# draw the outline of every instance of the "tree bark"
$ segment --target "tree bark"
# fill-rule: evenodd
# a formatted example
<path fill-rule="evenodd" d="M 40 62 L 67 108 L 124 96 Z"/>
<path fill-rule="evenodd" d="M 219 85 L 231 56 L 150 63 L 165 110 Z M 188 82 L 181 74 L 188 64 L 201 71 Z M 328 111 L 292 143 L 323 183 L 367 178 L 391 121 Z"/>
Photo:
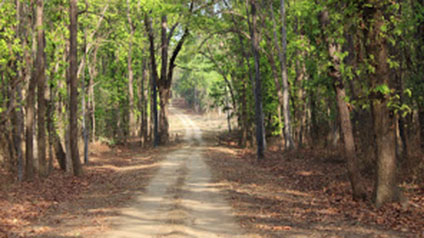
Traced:
<path fill-rule="evenodd" d="M 160 127 L 159 133 L 160 143 L 163 144 L 167 143 L 169 139 L 169 133 L 168 112 L 168 106 L 170 94 L 170 90 L 168 84 L 167 72 L 168 68 L 168 46 L 169 44 L 167 34 L 168 27 L 167 26 L 167 18 L 164 14 L 161 19 L 161 73 L 160 78 L 158 86 L 160 101 L 159 129 Z"/>
<path fill-rule="evenodd" d="M 127 7 L 127 16 L 130 32 L 129 44 L 128 53 L 128 60 L 127 64 L 128 70 L 128 86 L 129 114 L 128 113 L 129 119 L 129 136 L 131 137 L 136 136 L 136 121 L 134 111 L 135 111 L 134 102 L 133 76 L 132 57 L 132 52 L 133 40 L 135 31 L 130 12 L 130 5 L 129 0 L 126 1 Z"/>
<path fill-rule="evenodd" d="M 347 104 L 345 100 L 346 96 L 345 89 L 343 83 L 341 80 L 335 81 L 335 86 L 337 98 L 337 103 L 339 114 L 340 122 L 343 138 L 344 144 L 344 148 L 347 161 L 348 176 L 351 184 L 352 190 L 352 195 L 354 200 L 366 200 L 366 193 L 364 185 L 361 179 L 361 174 L 359 168 L 359 163 L 358 158 L 356 152 L 352 126 L 350 118 L 350 113 Z"/>
<path fill-rule="evenodd" d="M 96 47 L 93 52 L 93 58 L 91 62 L 90 63 L 89 70 L 90 80 L 89 78 L 88 93 L 88 99 L 89 97 L 88 106 L 88 111 L 90 120 L 91 128 L 91 136 L 90 140 L 93 141 L 91 142 L 96 141 L 96 129 L 95 110 L 96 108 L 94 90 L 94 80 L 97 76 L 98 72 L 96 67 L 97 61 L 97 55 L 98 47 Z"/>
<path fill-rule="evenodd" d="M 17 96 L 16 100 L 19 106 L 15 109 L 14 110 L 14 134 L 13 136 L 14 140 L 14 145 L 16 153 L 17 161 L 17 173 L 18 181 L 22 181 L 23 179 L 23 167 L 24 163 L 23 162 L 22 141 L 22 137 L 24 124 L 23 117 L 23 110 L 22 106 L 20 106 L 22 102 L 22 96 L 21 87 L 19 84 L 16 89 Z M 20 76 L 18 77 L 22 77 L 22 72 L 20 69 Z"/>
<path fill-rule="evenodd" d="M 147 119 L 147 103 L 145 91 L 145 84 L 147 77 L 148 72 L 147 69 L 147 63 L 145 59 L 143 59 L 142 66 L 142 73 L 140 85 L 140 101 L 139 106 L 141 113 L 141 126 L 140 130 L 141 140 L 141 146 L 144 147 L 146 141 L 148 136 Z"/>
<path fill-rule="evenodd" d="M 419 106 L 418 112 L 419 126 L 420 144 L 421 150 L 423 150 L 424 152 L 424 106 Z"/>
<path fill-rule="evenodd" d="M 389 88 L 390 79 L 389 66 L 387 62 L 388 58 L 388 52 L 386 39 L 381 33 L 381 28 L 386 22 L 383 13 L 384 5 L 375 1 L 369 1 L 373 4 L 373 8 L 367 8 L 367 12 L 366 19 L 371 27 L 366 33 L 367 40 L 366 49 L 368 55 L 373 55 L 375 59 L 371 61 L 371 65 L 375 68 L 375 71 L 369 73 L 370 86 L 374 91 L 371 97 L 371 102 L 373 117 L 373 124 L 376 142 L 377 164 L 377 175 L 375 183 L 375 205 L 379 207 L 388 202 L 392 202 L 398 200 L 400 195 L 397 187 L 396 174 L 396 156 L 395 125 L 395 118 L 394 113 L 388 106 L 390 96 L 389 94 L 374 90 L 379 86 L 385 85 Z"/>
<path fill-rule="evenodd" d="M 37 146 L 39 167 L 39 171 L 40 175 L 44 177 L 47 176 L 46 144 L 46 135 L 45 116 L 46 112 L 45 93 L 45 66 L 46 68 L 44 46 L 45 44 L 43 24 L 43 14 L 44 4 L 43 0 L 37 0 L 36 5 L 36 23 L 35 27 L 37 31 L 37 50 L 36 57 L 35 66 L 37 81 L 37 85 L 38 115 L 37 125 L 38 123 Z"/>
<path fill-rule="evenodd" d="M 242 101 L 240 102 L 242 103 L 241 107 L 242 111 L 241 115 L 242 125 L 242 131 L 240 139 L 240 146 L 244 148 L 245 146 L 246 148 L 248 133 L 248 125 L 249 125 L 248 121 L 249 115 L 248 117 L 247 100 L 247 82 L 245 82 L 245 79 L 242 79 L 241 98 Z"/>
<path fill-rule="evenodd" d="M 403 159 L 407 159 L 408 157 L 409 144 L 407 135 L 406 130 L 405 119 L 402 115 L 398 115 L 397 121 L 399 130 L 399 134 L 402 148 L 401 153 L 402 151 L 401 156 Z M 393 73 L 395 80 L 396 93 L 399 95 L 399 101 L 400 105 L 403 105 L 405 101 L 404 99 L 403 74 L 403 69 L 398 69 L 401 71 L 399 72 L 393 72 Z"/>
<path fill-rule="evenodd" d="M 339 44 L 328 38 L 327 32 L 327 28 L 330 23 L 329 14 L 326 10 L 321 13 L 320 20 L 323 31 L 324 39 L 327 45 L 328 55 L 332 65 L 329 69 L 329 76 L 333 79 L 333 83 L 335 88 L 337 100 L 337 105 L 339 114 L 340 124 L 343 136 L 345 154 L 347 161 L 348 176 L 352 187 L 352 195 L 354 200 L 365 199 L 366 195 L 365 188 L 361 180 L 361 176 L 359 168 L 358 158 L 357 158 L 352 126 L 350 118 L 350 114 L 346 100 L 346 94 L 344 85 L 340 70 L 341 59 L 337 56 L 341 54 L 341 47 Z"/>
<path fill-rule="evenodd" d="M 255 64 L 255 83 L 254 87 L 255 93 L 255 107 L 256 129 L 257 153 L 257 159 L 261 161 L 264 157 L 264 152 L 266 147 L 265 138 L 264 118 L 263 114 L 262 97 L 261 79 L 260 72 L 260 64 L 259 59 L 260 61 L 259 50 L 259 41 L 256 36 L 257 30 L 256 0 L 250 0 L 251 12 L 250 11 L 251 17 L 251 23 L 249 20 L 249 27 L 251 38 L 251 42 L 252 52 Z"/>
<path fill-rule="evenodd" d="M 17 173 L 18 181 L 22 181 L 24 174 L 24 166 L 22 146 L 22 139 L 24 128 L 24 117 L 22 103 L 22 87 L 19 82 L 16 89 L 17 97 L 16 99 L 18 106 L 14 111 L 15 124 L 14 131 L 14 145 L 16 150 L 17 162 Z M 17 26 L 16 36 L 21 40 L 22 49 L 26 49 L 26 39 L 23 28 L 25 27 L 24 6 L 22 6 L 21 1 L 16 1 L 16 17 L 19 22 Z M 20 68 L 18 71 L 18 80 L 24 82 L 26 76 L 24 69 Z M 18 56 L 18 60 L 23 61 L 24 54 Z"/>
<path fill-rule="evenodd" d="M 227 124 L 229 133 L 233 132 L 232 131 L 231 124 L 231 117 L 230 108 L 229 104 L 228 91 L 227 87 L 225 87 L 225 103 L 227 118 Z"/>
<path fill-rule="evenodd" d="M 25 109 L 26 107 L 25 124 L 25 156 L 26 161 L 25 166 L 25 178 L 28 180 L 33 180 L 35 175 L 34 162 L 34 130 L 35 108 L 35 95 L 37 83 L 37 76 L 36 78 L 37 71 L 33 68 L 31 74 L 29 81 L 26 97 L 26 102 Z M 24 57 L 27 59 L 27 67 L 31 68 L 30 64 L 30 58 L 29 54 Z"/>
<path fill-rule="evenodd" d="M 166 144 L 169 140 L 169 131 L 168 112 L 168 108 L 170 96 L 170 92 L 171 92 L 169 88 L 163 86 L 163 84 L 159 84 L 158 87 L 160 102 L 159 124 L 159 129 L 160 127 L 159 134 L 159 143 L 163 145 L 164 144 Z"/>
<path fill-rule="evenodd" d="M 295 112 L 294 116 L 298 121 L 299 122 L 297 130 L 297 142 L 298 148 L 299 148 L 303 147 L 304 141 L 305 135 L 304 137 L 305 128 L 307 127 L 306 123 L 307 119 L 307 103 L 305 99 L 305 92 L 303 84 L 303 81 L 306 80 L 306 67 L 305 62 L 300 62 L 300 60 L 296 60 L 296 82 L 298 89 L 297 96 L 298 100 L 298 104 L 296 105 L 297 111 L 297 116 Z M 305 57 L 305 52 L 301 52 L 302 56 Z"/>
<path fill-rule="evenodd" d="M 70 109 L 69 116 L 69 132 L 70 136 L 69 140 L 70 144 L 70 151 L 72 162 L 73 168 L 73 172 L 75 176 L 82 176 L 83 172 L 79 155 L 78 144 L 78 93 L 77 62 L 77 41 L 78 17 L 77 0 L 70 0 L 70 7 L 69 11 L 70 23 L 69 27 L 70 35 L 70 43 L 69 66 L 69 84 L 70 88 L 69 105 Z"/>
<path fill-rule="evenodd" d="M 420 138 L 420 146 L 423 153 L 424 151 L 424 101 L 422 100 L 417 100 L 418 108 L 418 117 L 419 121 L 418 125 Z M 417 30 L 415 34 L 416 39 L 421 39 L 419 44 L 423 45 L 424 43 L 424 20 L 421 19 Z M 418 15 L 423 8 L 424 6 L 424 0 L 416 1 L 411 0 L 411 3 L 413 7 L 413 9 L 415 9 L 414 13 Z M 421 69 L 424 68 L 424 50 L 421 46 L 419 49 L 418 57 L 418 61 L 417 68 Z M 424 75 L 421 75 L 421 81 L 419 85 L 423 88 L 424 82 Z"/>
<path fill-rule="evenodd" d="M 82 73 L 81 88 L 82 95 L 81 97 L 82 117 L 82 133 L 84 146 L 83 150 L 84 160 L 84 164 L 88 164 L 88 134 L 86 122 L 86 111 L 87 107 L 86 102 L 86 87 L 85 83 L 87 63 L 87 49 L 86 51 L 87 43 L 87 32 L 85 28 L 84 31 L 84 44 L 83 49 L 84 47 L 83 53 L 84 51 L 83 60 L 84 61 Z"/>
<path fill-rule="evenodd" d="M 286 20 L 286 16 L 285 5 L 284 0 L 280 0 L 280 14 L 282 26 L 281 27 L 281 38 L 282 36 L 281 42 L 282 46 L 280 50 L 280 48 L 276 42 L 276 46 L 279 52 L 279 55 L 282 78 L 283 102 L 284 129 L 285 147 L 286 149 L 290 150 L 294 148 L 294 143 L 292 137 L 291 112 L 290 114 L 290 100 L 289 102 L 290 97 L 288 77 L 287 62 L 286 57 L 287 45 Z"/>
<path fill-rule="evenodd" d="M 157 86 L 158 74 L 157 70 L 155 53 L 154 36 L 152 25 L 152 22 L 149 16 L 146 13 L 145 18 L 145 25 L 149 40 L 150 46 L 149 50 L 150 50 L 151 72 L 151 77 L 152 81 L 151 85 L 152 97 L 152 108 L 153 114 L 152 112 L 153 120 L 153 141 L 154 147 L 158 146 L 159 144 L 158 124 L 157 101 Z"/>

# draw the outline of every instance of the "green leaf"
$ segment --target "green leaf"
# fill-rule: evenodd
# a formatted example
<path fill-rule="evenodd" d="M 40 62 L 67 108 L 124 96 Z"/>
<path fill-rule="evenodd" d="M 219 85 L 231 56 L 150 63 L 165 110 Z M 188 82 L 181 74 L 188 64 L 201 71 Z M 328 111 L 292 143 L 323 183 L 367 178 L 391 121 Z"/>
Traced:
<path fill-rule="evenodd" d="M 390 94 L 391 91 L 388 85 L 386 84 L 382 84 L 377 86 L 376 86 L 373 91 L 376 92 L 378 92 L 384 95 L 386 95 Z"/>
<path fill-rule="evenodd" d="M 409 88 L 404 90 L 404 94 L 408 96 L 408 97 L 412 97 L 412 92 Z"/>

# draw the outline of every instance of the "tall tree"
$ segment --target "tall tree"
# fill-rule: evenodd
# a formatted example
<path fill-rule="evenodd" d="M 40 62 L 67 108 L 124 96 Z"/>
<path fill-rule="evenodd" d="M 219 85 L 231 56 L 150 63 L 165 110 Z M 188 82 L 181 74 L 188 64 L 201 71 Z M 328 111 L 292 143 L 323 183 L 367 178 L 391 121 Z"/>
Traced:
<path fill-rule="evenodd" d="M 37 146 L 39 167 L 39 171 L 40 175 L 45 176 L 47 175 L 46 145 L 46 124 L 45 119 L 46 111 L 45 88 L 45 70 L 46 66 L 44 49 L 45 47 L 45 41 L 43 25 L 44 0 L 37 0 L 36 5 L 36 25 L 35 25 L 37 33 L 37 51 L 35 64 L 34 66 L 36 71 L 37 83 L 38 116 L 37 125 L 38 123 Z"/>
<path fill-rule="evenodd" d="M 134 77 L 132 57 L 133 43 L 135 31 L 135 27 L 132 21 L 130 8 L 131 8 L 129 0 L 126 1 L 127 9 L 127 17 L 130 36 L 128 40 L 128 59 L 127 65 L 128 63 L 128 90 L 129 110 L 128 108 L 129 114 L 128 113 L 129 119 L 129 132 L 130 136 L 135 136 L 136 134 L 136 126 L 134 98 L 133 79 Z"/>
<path fill-rule="evenodd" d="M 162 15 L 161 20 L 161 69 L 160 78 L 158 82 L 158 86 L 160 101 L 159 127 L 160 128 L 159 133 L 160 142 L 163 144 L 168 141 L 169 133 L 168 131 L 169 125 L 167 117 L 168 117 L 168 106 L 170 95 L 170 88 L 171 80 L 168 79 L 167 71 L 168 63 L 168 49 L 169 45 L 168 34 L 167 35 L 168 29 L 167 15 Z"/>
<path fill-rule="evenodd" d="M 152 101 L 153 101 L 152 105 L 153 113 L 152 112 L 153 120 L 153 143 L 155 147 L 159 144 L 158 125 L 157 101 L 157 86 L 158 76 L 156 62 L 156 56 L 154 40 L 154 34 L 153 30 L 152 21 L 149 15 L 146 12 L 144 21 L 149 40 L 150 62 L 151 66 L 152 94 Z"/>
<path fill-rule="evenodd" d="M 281 29 L 281 49 L 276 42 L 276 48 L 277 48 L 280 61 L 281 72 L 282 76 L 283 103 L 284 128 L 285 148 L 288 149 L 294 149 L 294 143 L 292 137 L 292 131 L 290 105 L 289 83 L 288 80 L 287 57 L 287 38 L 286 13 L 285 4 L 284 0 L 280 0 L 280 5 Z"/>
<path fill-rule="evenodd" d="M 390 73 L 388 61 L 389 57 L 388 53 L 387 36 L 383 31 L 385 26 L 389 21 L 385 12 L 387 1 L 368 0 L 366 5 L 363 6 L 364 18 L 368 24 L 365 35 L 367 38 L 366 47 L 367 53 L 370 57 L 369 62 L 374 70 L 369 72 L 369 80 L 372 92 L 371 97 L 371 104 L 373 116 L 373 124 L 376 142 L 377 170 L 375 189 L 375 203 L 378 208 L 385 203 L 395 201 L 399 199 L 400 192 L 397 187 L 396 147 L 395 122 L 394 110 L 389 106 L 391 93 L 390 86 Z"/>
<path fill-rule="evenodd" d="M 140 124 L 141 128 L 140 132 L 141 140 L 141 145 L 143 148 L 148 137 L 148 118 L 147 109 L 148 105 L 147 104 L 147 100 L 145 86 L 145 82 L 147 81 L 148 75 L 147 63 L 147 59 L 143 59 L 142 64 L 140 85 L 139 88 L 139 99 L 140 97 L 139 104 L 139 109 L 141 112 L 141 117 Z"/>
<path fill-rule="evenodd" d="M 25 169 L 26 179 L 31 180 L 34 178 L 34 147 L 33 143 L 34 133 L 35 106 L 35 94 L 37 82 L 37 71 L 35 67 L 32 71 L 28 86 L 26 98 L 26 108 L 25 123 L 26 121 L 25 128 L 26 137 L 25 146 L 26 160 Z"/>
<path fill-rule="evenodd" d="M 24 165 L 22 147 L 22 136 L 24 128 L 24 123 L 22 101 L 22 87 L 20 82 L 17 86 L 17 101 L 19 106 L 14 110 L 14 118 L 15 122 L 14 131 L 14 144 L 17 154 L 17 165 L 18 181 L 22 181 L 24 174 Z M 22 48 L 26 49 L 26 38 L 24 33 L 25 31 L 23 28 L 27 27 L 25 20 L 25 4 L 22 4 L 19 0 L 16 3 L 16 16 L 18 23 L 16 33 L 16 37 L 21 40 L 21 44 Z M 23 82 L 25 80 L 26 74 L 24 68 L 26 67 L 21 67 L 18 71 L 18 76 L 19 80 Z M 23 56 L 22 54 L 18 56 L 18 60 L 23 61 Z"/>
<path fill-rule="evenodd" d="M 75 176 L 82 176 L 83 172 L 81 163 L 79 155 L 78 142 L 78 81 L 77 72 L 78 68 L 77 61 L 77 56 L 78 52 L 77 45 L 78 21 L 78 15 L 77 0 L 70 0 L 70 6 L 69 11 L 70 23 L 69 27 L 70 37 L 69 64 L 69 85 L 70 89 L 69 102 L 69 109 L 70 107 L 69 115 L 70 151 L 72 162 L 73 168 L 73 172 Z"/>
<path fill-rule="evenodd" d="M 173 77 L 173 72 L 176 65 L 176 60 L 189 33 L 188 27 L 185 28 L 183 34 L 177 43 L 168 62 L 168 50 L 164 51 L 169 47 L 169 42 L 174 33 L 174 30 L 177 25 L 174 25 L 166 36 L 167 29 L 166 16 L 162 18 L 162 56 L 161 75 L 160 79 L 158 83 L 158 87 L 161 107 L 159 119 L 160 133 L 160 143 L 167 143 L 169 139 L 168 107 L 171 94 L 171 88 Z M 190 13 L 194 4 L 191 2 L 190 9 Z"/>
<path fill-rule="evenodd" d="M 248 19 L 251 41 L 252 53 L 254 59 L 255 71 L 255 83 L 254 87 L 255 99 L 255 107 L 256 129 L 257 153 L 258 160 L 264 159 L 264 152 L 266 148 L 265 135 L 264 120 L 262 98 L 261 76 L 260 69 L 259 42 L 257 35 L 257 12 L 256 0 L 250 0 L 250 4 L 251 10 Z M 251 21 L 249 19 L 251 16 Z"/>
<path fill-rule="evenodd" d="M 341 46 L 336 40 L 329 37 L 331 29 L 330 24 L 341 24 L 337 22 L 330 23 L 329 10 L 324 10 L 320 15 L 321 26 L 323 29 L 323 36 L 327 46 L 328 55 L 331 65 L 328 70 L 328 74 L 333 81 L 333 83 L 336 93 L 337 105 L 344 144 L 344 153 L 347 160 L 347 165 L 348 175 L 352 189 L 352 195 L 354 200 L 362 199 L 366 198 L 365 188 L 361 180 L 358 159 L 356 153 L 355 143 L 349 109 L 346 100 L 347 96 L 340 67 L 341 61 L 339 56 L 342 55 Z"/>
<path fill-rule="evenodd" d="M 171 94 L 171 88 L 173 77 L 173 73 L 176 66 L 176 60 L 189 34 L 189 30 L 188 26 L 184 27 L 182 34 L 175 46 L 170 57 L 169 56 L 169 48 L 170 42 L 181 22 L 176 22 L 170 29 L 168 26 L 168 20 L 167 16 L 164 12 L 161 17 L 161 73 L 157 81 L 155 79 L 155 74 L 158 78 L 156 63 L 152 57 L 151 59 L 151 63 L 153 75 L 153 82 L 157 82 L 157 89 L 159 92 L 160 103 L 159 126 L 159 142 L 162 144 L 167 143 L 169 139 L 168 107 Z M 150 43 L 150 50 L 151 56 L 155 53 L 153 28 L 149 16 L 147 16 L 145 23 L 148 34 Z M 189 6 L 189 12 L 191 15 L 194 5 L 192 1 Z"/>

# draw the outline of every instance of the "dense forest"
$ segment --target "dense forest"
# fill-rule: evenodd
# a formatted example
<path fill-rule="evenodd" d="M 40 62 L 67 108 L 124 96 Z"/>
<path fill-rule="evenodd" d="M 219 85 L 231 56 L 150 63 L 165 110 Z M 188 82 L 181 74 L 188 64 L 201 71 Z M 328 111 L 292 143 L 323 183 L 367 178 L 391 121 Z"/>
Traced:
<path fill-rule="evenodd" d="M 376 206 L 406 199 L 399 188 L 398 174 L 402 171 L 413 174 L 418 183 L 422 182 L 424 139 L 424 0 L 368 0 L 353 1 L 269 0 L 47 0 L 0 0 L 0 164 L 18 181 L 43 179 L 56 169 L 83 177 L 85 165 L 90 163 L 88 144 L 98 140 L 110 145 L 123 144 L 134 138 L 140 138 L 140 147 L 159 146 L 169 143 L 168 107 L 173 98 L 181 97 L 198 112 L 218 109 L 227 114 L 229 131 L 237 137 L 239 146 L 257 150 L 257 160 L 267 160 L 267 144 L 279 144 L 281 151 L 294 151 L 300 148 L 342 149 L 354 200 L 372 198 Z M 362 180 L 368 173 L 375 174 L 373 194 L 369 194 Z"/>

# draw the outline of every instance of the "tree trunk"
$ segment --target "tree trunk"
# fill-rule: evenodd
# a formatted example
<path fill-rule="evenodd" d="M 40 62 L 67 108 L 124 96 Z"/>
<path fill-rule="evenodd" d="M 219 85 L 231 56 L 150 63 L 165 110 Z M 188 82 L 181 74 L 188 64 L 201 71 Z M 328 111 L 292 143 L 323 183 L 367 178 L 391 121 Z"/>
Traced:
<path fill-rule="evenodd" d="M 151 86 L 152 96 L 153 128 L 153 141 L 154 147 L 159 146 L 158 124 L 157 101 L 157 86 L 158 76 L 156 63 L 155 50 L 154 39 L 154 35 L 152 27 L 152 23 L 150 18 L 146 13 L 145 18 L 145 25 L 149 40 L 150 45 L 149 50 L 150 50 L 151 72 L 151 76 L 152 82 Z"/>
<path fill-rule="evenodd" d="M 24 130 L 24 117 L 22 103 L 23 99 L 22 94 L 22 87 L 20 83 L 16 87 L 17 99 L 16 100 L 18 105 L 14 112 L 14 119 L 15 123 L 14 130 L 14 144 L 16 152 L 17 160 L 17 173 L 18 181 L 22 181 L 24 173 L 24 166 L 22 146 L 22 138 Z M 21 41 L 22 48 L 26 51 L 26 39 L 23 28 L 25 27 L 24 7 L 21 3 L 21 1 L 16 1 L 16 17 L 19 22 L 17 28 L 16 35 Z M 18 80 L 24 82 L 26 77 L 24 68 L 20 68 L 18 71 Z M 23 57 L 24 57 L 26 53 L 22 54 L 24 55 L 19 55 L 18 58 L 19 61 L 23 61 Z"/>
<path fill-rule="evenodd" d="M 424 103 L 423 99 L 419 100 L 418 98 L 417 102 L 418 108 L 419 133 L 420 137 L 420 146 L 423 153 L 424 151 Z M 415 37 L 417 39 L 421 39 L 419 44 L 423 45 L 424 43 L 424 20 L 421 19 L 420 23 L 416 32 Z M 416 1 L 410 0 L 413 5 L 413 9 L 415 9 L 414 14 L 419 15 L 424 7 L 424 0 Z M 417 53 L 418 57 L 418 61 L 417 68 L 419 69 L 423 69 L 424 67 L 424 50 L 422 46 L 419 50 L 419 53 Z M 424 88 L 424 76 L 422 73 L 420 81 L 421 80 L 419 85 Z"/>
<path fill-rule="evenodd" d="M 311 143 L 311 147 L 315 147 L 318 146 L 319 134 L 319 128 L 317 114 L 317 97 L 315 92 L 313 88 L 308 90 L 309 96 L 310 117 L 309 130 L 309 135 Z"/>
<path fill-rule="evenodd" d="M 161 144 L 166 144 L 169 139 L 169 125 L 167 117 L 168 117 L 168 106 L 170 95 L 170 90 L 168 85 L 168 80 L 167 76 L 168 64 L 168 48 L 169 44 L 167 34 L 168 27 L 167 24 L 167 18 L 164 14 L 161 19 L 161 72 L 160 79 L 158 85 L 159 95 L 160 101 L 159 130 L 159 140 Z"/>
<path fill-rule="evenodd" d="M 136 121 L 134 111 L 135 111 L 134 102 L 133 78 L 132 57 L 132 51 L 134 32 L 135 32 L 133 24 L 130 13 L 130 7 L 129 0 L 126 1 L 127 7 L 127 17 L 129 25 L 130 33 L 129 43 L 128 54 L 128 60 L 127 64 L 128 70 L 128 88 L 129 112 L 128 117 L 129 115 L 129 136 L 131 137 L 136 136 Z"/>
<path fill-rule="evenodd" d="M 77 62 L 77 30 L 78 26 L 77 17 L 78 17 L 77 0 L 70 0 L 70 7 L 69 11 L 70 23 L 69 27 L 70 35 L 70 44 L 69 67 L 69 82 L 70 90 L 69 105 L 70 109 L 69 118 L 69 132 L 70 136 L 69 140 L 70 144 L 70 152 L 72 160 L 73 172 L 75 176 L 82 176 L 83 172 L 79 156 L 78 143 L 78 93 Z"/>
<path fill-rule="evenodd" d="M 229 133 L 233 132 L 232 131 L 231 124 L 231 117 L 230 108 L 229 104 L 228 91 L 227 87 L 225 87 L 225 103 L 227 119 L 227 124 Z"/>
<path fill-rule="evenodd" d="M 335 85 L 336 92 L 337 98 L 337 104 L 339 112 L 340 123 L 343 137 L 345 154 L 347 159 L 348 175 L 352 189 L 352 195 L 354 200 L 366 199 L 366 193 L 364 185 L 361 180 L 361 174 L 359 168 L 359 162 L 356 153 L 355 144 L 349 110 L 346 101 L 345 102 L 346 95 L 343 83 L 340 78 Z"/>
<path fill-rule="evenodd" d="M 424 106 L 419 106 L 418 113 L 419 131 L 420 138 L 420 142 L 421 150 L 423 150 L 424 152 Z"/>
<path fill-rule="evenodd" d="M 45 116 L 46 112 L 45 93 L 45 59 L 44 46 L 45 38 L 44 40 L 43 19 L 43 11 L 44 5 L 43 0 L 37 0 L 36 5 L 36 21 L 35 28 L 37 31 L 37 49 L 35 65 L 34 66 L 36 71 L 37 85 L 38 114 L 38 118 L 37 123 L 38 123 L 37 144 L 38 157 L 39 167 L 39 171 L 40 175 L 44 177 L 47 176 L 46 144 L 46 135 Z"/>
<path fill-rule="evenodd" d="M 240 145 L 242 148 L 246 147 L 248 132 L 248 119 L 247 100 L 247 95 L 246 97 L 247 91 L 247 84 L 243 78 L 242 80 L 241 99 L 241 105 L 242 111 L 241 115 L 242 125 L 242 133 L 240 139 Z"/>
<path fill-rule="evenodd" d="M 67 166 L 66 157 L 67 157 L 64 149 L 61 142 L 60 136 L 56 133 L 53 134 L 54 138 L 54 144 L 55 156 L 58 162 L 60 167 L 63 171 L 67 171 Z"/>
<path fill-rule="evenodd" d="M 168 108 L 170 96 L 170 92 L 171 92 L 169 88 L 163 86 L 163 84 L 159 84 L 158 88 L 159 92 L 160 104 L 159 125 L 160 130 L 159 131 L 159 140 L 160 144 L 166 144 L 169 140 L 169 131 L 168 112 Z"/>
<path fill-rule="evenodd" d="M 288 75 L 286 55 L 287 48 L 286 23 L 286 16 L 285 5 L 284 0 L 280 0 L 280 9 L 281 19 L 282 27 L 281 25 L 282 48 L 280 49 L 276 43 L 277 48 L 278 47 L 280 63 L 282 78 L 283 102 L 284 129 L 285 148 L 290 150 L 294 148 L 294 143 L 292 137 L 291 112 L 290 114 L 290 103 L 289 98 L 290 100 L 289 88 Z"/>
<path fill-rule="evenodd" d="M 54 99 L 53 90 L 51 86 L 50 88 L 50 95 L 49 100 L 47 104 L 47 113 L 46 111 L 47 117 L 46 123 L 47 125 L 48 134 L 49 154 L 48 173 L 49 174 L 51 173 L 53 164 L 52 165 L 53 155 L 53 149 L 55 137 L 54 138 L 55 130 L 53 121 L 54 115 L 54 104 L 53 97 Z"/>
<path fill-rule="evenodd" d="M 17 95 L 17 99 L 16 100 L 18 105 L 19 105 L 14 111 L 14 133 L 13 137 L 14 139 L 14 143 L 17 159 L 17 167 L 18 181 L 22 181 L 23 179 L 23 166 L 22 137 L 24 124 L 23 117 L 23 109 L 21 105 L 22 97 L 21 87 L 22 86 L 18 85 L 16 90 Z M 20 76 L 18 77 L 22 77 L 22 72 L 20 69 Z"/>
<path fill-rule="evenodd" d="M 256 0 L 250 0 L 251 10 L 251 23 L 249 20 L 249 27 L 251 38 L 251 42 L 252 52 L 255 64 L 255 83 L 254 87 L 255 93 L 255 106 L 256 128 L 257 154 L 257 159 L 261 161 L 264 157 L 264 152 L 266 148 L 265 138 L 264 117 L 263 115 L 262 98 L 261 80 L 260 73 L 260 69 L 259 42 L 256 35 L 257 31 Z"/>
<path fill-rule="evenodd" d="M 141 142 L 141 146 L 144 147 L 148 135 L 147 120 L 147 103 L 145 91 L 145 84 L 147 77 L 148 72 L 147 71 L 147 64 L 146 60 L 143 59 L 142 64 L 142 72 L 140 86 L 140 99 L 139 108 L 141 112 L 141 126 L 140 130 Z"/>
<path fill-rule="evenodd" d="M 356 155 L 356 151 L 351 120 L 350 119 L 350 113 L 346 101 L 346 93 L 340 70 L 341 59 L 337 56 L 341 54 L 341 46 L 331 40 L 327 37 L 328 25 L 330 24 L 330 20 L 328 11 L 323 11 L 320 16 L 320 20 L 323 31 L 324 39 L 327 45 L 328 55 L 332 65 L 329 69 L 329 75 L 333 80 L 336 93 L 338 110 L 339 114 L 341 130 L 343 135 L 344 147 L 347 163 L 348 176 L 352 187 L 352 195 L 354 200 L 365 199 L 366 197 L 365 187 L 361 181 L 361 175 L 359 169 L 358 159 Z"/>
<path fill-rule="evenodd" d="M 303 147 L 304 139 L 303 133 L 304 133 L 306 127 L 307 109 L 307 104 L 305 98 L 305 92 L 303 87 L 303 81 L 305 80 L 306 74 L 306 67 L 305 62 L 300 62 L 298 59 L 296 62 L 296 81 L 298 89 L 297 95 L 298 101 L 298 105 L 296 106 L 297 110 L 297 117 L 295 113 L 295 119 L 296 117 L 298 121 L 297 138 L 297 144 L 299 148 Z M 302 52 L 303 57 L 304 56 L 304 52 Z"/>
<path fill-rule="evenodd" d="M 60 137 L 57 132 L 55 124 L 53 118 L 54 118 L 55 110 L 55 106 L 54 97 L 56 96 L 52 89 L 51 88 L 50 98 L 47 109 L 47 124 L 49 136 L 49 146 L 53 147 L 54 153 L 57 161 L 58 161 L 60 169 L 61 169 L 66 172 L 66 154 L 61 143 L 61 141 Z M 53 156 L 50 156 L 50 164 L 52 159 L 53 161 Z"/>
<path fill-rule="evenodd" d="M 398 115 L 397 121 L 399 130 L 399 134 L 401 142 L 402 150 L 401 149 L 402 152 L 401 157 L 402 155 L 403 159 L 407 159 L 408 157 L 408 146 L 408 139 L 405 126 L 405 119 L 402 115 Z M 399 95 L 399 101 L 400 105 L 404 105 L 404 97 L 403 93 L 404 89 L 403 84 L 403 77 L 402 68 L 401 70 L 400 68 L 401 72 L 394 72 L 395 81 L 397 94 Z"/>
<path fill-rule="evenodd" d="M 84 147 L 83 151 L 84 157 L 84 164 L 88 164 L 88 134 L 86 122 L 86 110 L 87 106 L 86 103 L 86 88 L 85 83 L 87 63 L 87 49 L 86 51 L 87 43 L 87 32 L 85 28 L 84 30 L 84 46 L 83 53 L 84 51 L 83 60 L 84 62 L 82 70 L 81 90 L 82 94 L 81 98 L 82 116 L 82 132 Z"/>
<path fill-rule="evenodd" d="M 395 122 L 395 117 L 388 105 L 390 94 L 375 90 L 371 96 L 371 102 L 373 117 L 373 124 L 376 142 L 377 164 L 377 176 L 375 186 L 375 203 L 377 207 L 381 207 L 384 203 L 396 201 L 399 197 L 399 192 L 397 187 L 396 174 L 396 159 Z M 381 28 L 386 22 L 382 12 L 384 8 L 382 3 L 374 3 L 373 8 L 369 9 L 368 21 L 372 27 L 367 33 L 368 44 L 366 44 L 367 54 L 376 57 L 371 63 L 375 70 L 369 74 L 370 85 L 373 90 L 384 85 L 389 87 L 390 78 L 389 67 L 387 62 L 388 58 L 388 52 L 386 39 L 381 33 Z"/>
<path fill-rule="evenodd" d="M 89 97 L 88 106 L 88 111 L 90 120 L 91 128 L 91 142 L 96 141 L 96 126 L 95 113 L 95 109 L 96 103 L 95 105 L 94 84 L 94 80 L 97 76 L 98 72 L 96 67 L 97 61 L 97 55 L 98 47 L 94 49 L 92 62 L 90 62 L 89 70 L 90 80 L 89 78 L 88 93 L 88 99 Z"/>
<path fill-rule="evenodd" d="M 36 74 L 36 70 L 33 69 L 30 76 L 29 81 L 26 98 L 25 132 L 26 133 L 25 144 L 25 155 L 26 159 L 25 168 L 25 176 L 27 180 L 34 180 L 34 128 L 35 106 L 35 93 L 37 82 Z M 31 65 L 30 64 L 29 60 L 27 62 L 27 66 Z M 25 58 L 29 59 L 29 55 Z"/>

